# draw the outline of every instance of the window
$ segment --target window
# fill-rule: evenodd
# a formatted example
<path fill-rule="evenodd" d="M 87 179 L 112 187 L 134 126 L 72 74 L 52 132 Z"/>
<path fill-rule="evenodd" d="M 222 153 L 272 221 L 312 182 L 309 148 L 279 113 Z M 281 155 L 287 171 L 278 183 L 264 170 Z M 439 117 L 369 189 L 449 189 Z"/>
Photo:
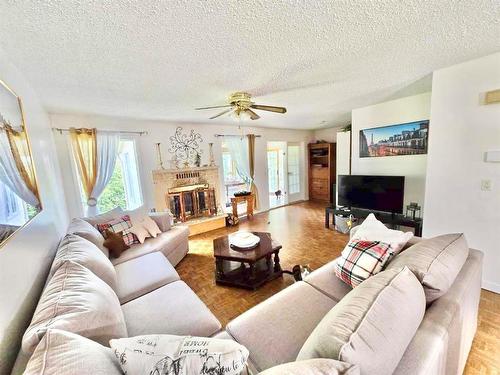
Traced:
<path fill-rule="evenodd" d="M 272 194 L 280 189 L 279 172 L 279 150 L 275 149 L 267 150 L 268 172 L 268 176 L 269 190 L 270 194 Z"/>
<path fill-rule="evenodd" d="M 247 189 L 247 184 L 243 180 L 238 174 L 235 164 L 231 157 L 229 150 L 223 147 L 223 151 L 222 155 L 223 159 L 223 173 L 225 193 L 226 206 L 229 207 L 230 205 L 230 199 L 235 192 L 242 190 Z"/>
<path fill-rule="evenodd" d="M 11 225 L 22 225 L 34 215 L 30 215 L 30 211 L 28 210 L 31 206 L 25 204 L 25 202 L 14 193 L 8 186 L 4 184 L 0 180 L 0 201 L 4 201 L 6 203 L 1 207 L 0 214 L 0 224 Z"/>
<path fill-rule="evenodd" d="M 6 186 L 5 187 L 5 197 L 7 204 L 6 203 L 7 213 L 7 218 L 12 218 L 12 217 L 17 215 L 18 209 L 18 202 L 19 198 Z"/>
<path fill-rule="evenodd" d="M 142 205 L 142 196 L 138 168 L 136 148 L 135 140 L 125 138 L 120 140 L 120 149 L 114 172 L 107 186 L 99 198 L 97 205 L 99 212 L 105 212 L 119 206 L 129 210 L 134 209 Z"/>
<path fill-rule="evenodd" d="M 142 195 L 139 175 L 135 140 L 130 138 L 120 138 L 119 151 L 112 177 L 97 202 L 97 212 L 105 212 L 117 207 L 129 210 L 135 209 L 142 205 Z M 76 177 L 83 207 L 85 211 L 87 208 L 85 195 L 82 186 L 75 164 L 73 164 Z"/>
<path fill-rule="evenodd" d="M 296 145 L 288 145 L 288 186 L 289 194 L 295 194 L 300 192 L 300 147 Z"/>

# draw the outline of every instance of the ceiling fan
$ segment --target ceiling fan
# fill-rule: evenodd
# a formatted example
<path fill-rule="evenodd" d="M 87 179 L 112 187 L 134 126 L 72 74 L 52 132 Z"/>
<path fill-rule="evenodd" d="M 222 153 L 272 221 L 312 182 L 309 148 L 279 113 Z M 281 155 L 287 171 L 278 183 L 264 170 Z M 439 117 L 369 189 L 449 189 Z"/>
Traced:
<path fill-rule="evenodd" d="M 286 108 L 282 107 L 262 105 L 256 104 L 251 101 L 251 95 L 247 93 L 243 92 L 235 92 L 229 96 L 229 104 L 226 105 L 196 108 L 196 110 L 202 110 L 220 108 L 229 108 L 209 118 L 214 119 L 221 116 L 225 114 L 234 114 L 237 118 L 241 118 L 244 116 L 248 117 L 252 120 L 256 120 L 261 117 L 255 112 L 251 109 L 269 111 L 282 114 L 286 113 Z"/>

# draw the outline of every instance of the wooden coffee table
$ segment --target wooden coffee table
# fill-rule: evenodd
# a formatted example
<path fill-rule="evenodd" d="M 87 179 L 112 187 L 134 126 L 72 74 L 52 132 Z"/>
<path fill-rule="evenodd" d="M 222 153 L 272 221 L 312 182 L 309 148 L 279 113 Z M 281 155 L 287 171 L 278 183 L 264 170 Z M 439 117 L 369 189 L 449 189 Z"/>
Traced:
<path fill-rule="evenodd" d="M 280 265 L 279 252 L 282 247 L 279 243 L 272 239 L 270 233 L 262 232 L 251 232 L 260 238 L 260 243 L 256 248 L 249 250 L 236 250 L 230 247 L 228 236 L 220 237 L 213 240 L 216 269 L 215 272 L 215 279 L 217 284 L 244 288 L 254 290 L 269 281 L 282 276 L 282 270 Z"/>

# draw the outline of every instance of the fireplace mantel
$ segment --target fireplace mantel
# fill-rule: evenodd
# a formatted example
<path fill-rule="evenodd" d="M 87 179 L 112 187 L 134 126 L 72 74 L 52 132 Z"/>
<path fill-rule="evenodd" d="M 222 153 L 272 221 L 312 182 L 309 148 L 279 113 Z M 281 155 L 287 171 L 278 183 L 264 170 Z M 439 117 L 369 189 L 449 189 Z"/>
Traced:
<path fill-rule="evenodd" d="M 166 173 L 177 173 L 181 172 L 198 171 L 210 170 L 214 170 L 218 171 L 219 167 L 217 166 L 205 166 L 201 167 L 191 167 L 187 168 L 171 169 L 159 169 L 153 170 L 153 173 L 161 173 L 159 174 Z"/>

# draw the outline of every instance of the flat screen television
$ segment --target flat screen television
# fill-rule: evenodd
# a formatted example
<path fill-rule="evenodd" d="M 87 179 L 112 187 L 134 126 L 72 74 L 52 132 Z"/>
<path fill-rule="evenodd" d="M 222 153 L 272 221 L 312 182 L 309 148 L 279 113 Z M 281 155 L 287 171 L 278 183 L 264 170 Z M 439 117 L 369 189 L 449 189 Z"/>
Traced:
<path fill-rule="evenodd" d="M 356 208 L 395 213 L 403 213 L 404 188 L 405 176 L 378 176 L 356 175 L 339 175 L 337 183 L 338 187 L 338 204 L 350 208 Z"/>

